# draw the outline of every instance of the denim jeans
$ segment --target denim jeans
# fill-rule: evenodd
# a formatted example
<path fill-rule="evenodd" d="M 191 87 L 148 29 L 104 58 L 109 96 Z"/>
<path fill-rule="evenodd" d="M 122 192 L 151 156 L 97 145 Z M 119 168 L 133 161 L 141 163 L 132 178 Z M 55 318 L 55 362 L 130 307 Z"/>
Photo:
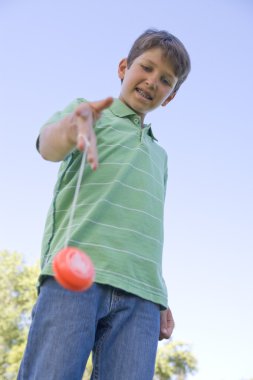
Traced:
<path fill-rule="evenodd" d="M 160 309 L 158 305 L 113 287 L 105 285 L 94 284 L 87 292 L 72 292 L 64 289 L 50 276 L 41 287 L 39 296 L 32 313 L 32 320 L 26 348 L 17 380 L 81 380 L 90 352 L 93 351 L 93 367 L 92 380 L 153 380 L 154 367 L 160 327 Z"/>

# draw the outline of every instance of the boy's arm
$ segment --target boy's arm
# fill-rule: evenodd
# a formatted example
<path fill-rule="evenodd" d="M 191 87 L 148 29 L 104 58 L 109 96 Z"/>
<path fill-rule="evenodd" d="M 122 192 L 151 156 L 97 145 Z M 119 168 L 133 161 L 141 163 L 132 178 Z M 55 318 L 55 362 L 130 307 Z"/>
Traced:
<path fill-rule="evenodd" d="M 171 310 L 169 308 L 160 312 L 160 333 L 159 340 L 165 339 L 169 339 L 171 336 L 175 325 Z"/>
<path fill-rule="evenodd" d="M 91 164 L 92 169 L 96 169 L 98 165 L 98 160 L 96 144 L 96 137 L 93 128 L 94 123 L 99 119 L 101 112 L 112 104 L 113 99 L 110 97 L 100 101 L 80 104 L 72 114 L 68 115 L 58 122 L 46 126 L 41 132 L 39 139 L 39 144 L 38 149 L 43 158 L 50 161 L 62 161 L 70 151 L 75 147 L 80 150 L 85 150 L 85 140 L 89 140 L 89 146 L 87 152 L 87 161 Z"/>

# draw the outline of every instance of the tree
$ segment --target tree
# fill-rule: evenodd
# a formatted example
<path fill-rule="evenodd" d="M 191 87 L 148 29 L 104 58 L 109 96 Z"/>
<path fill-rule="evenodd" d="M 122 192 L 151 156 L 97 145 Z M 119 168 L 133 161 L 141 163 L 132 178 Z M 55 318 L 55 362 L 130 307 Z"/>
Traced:
<path fill-rule="evenodd" d="M 87 362 L 87 363 L 83 377 L 83 379 L 81 380 L 89 380 L 91 376 L 92 370 L 92 355 L 90 354 L 89 358 Z"/>
<path fill-rule="evenodd" d="M 1 269 L 0 274 L 0 378 L 4 380 L 9 380 L 16 379 L 19 365 L 24 349 L 27 337 L 28 328 L 30 324 L 30 318 L 32 306 L 36 299 L 36 283 L 39 271 L 38 264 L 30 266 L 26 265 L 23 260 L 22 255 L 15 252 L 11 253 L 7 251 L 0 251 L 0 265 Z"/>
<path fill-rule="evenodd" d="M 197 361 L 191 352 L 189 345 L 182 342 L 170 342 L 160 346 L 158 349 L 155 368 L 155 375 L 154 380 L 168 380 L 172 379 L 183 380 L 185 379 L 187 374 L 194 374 L 197 369 Z"/>

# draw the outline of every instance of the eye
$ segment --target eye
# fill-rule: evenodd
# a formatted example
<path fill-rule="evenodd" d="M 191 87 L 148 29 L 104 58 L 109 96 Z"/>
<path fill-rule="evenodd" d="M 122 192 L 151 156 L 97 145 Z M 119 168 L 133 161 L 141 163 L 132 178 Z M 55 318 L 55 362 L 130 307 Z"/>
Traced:
<path fill-rule="evenodd" d="M 148 66 L 142 64 L 141 66 L 143 70 L 147 72 L 151 72 L 152 70 L 152 68 Z"/>
<path fill-rule="evenodd" d="M 170 82 L 167 78 L 163 77 L 161 79 L 162 83 L 166 85 L 171 87 L 171 83 Z"/>

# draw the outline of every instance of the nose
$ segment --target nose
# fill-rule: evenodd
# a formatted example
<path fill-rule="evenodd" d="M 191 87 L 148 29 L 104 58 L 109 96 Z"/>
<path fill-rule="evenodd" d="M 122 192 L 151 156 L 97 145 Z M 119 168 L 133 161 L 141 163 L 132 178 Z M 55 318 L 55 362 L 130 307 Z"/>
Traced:
<path fill-rule="evenodd" d="M 145 80 L 147 86 L 152 89 L 156 89 L 156 88 L 158 84 L 158 79 L 156 74 L 152 73 L 150 73 L 150 75 L 146 78 L 146 82 Z"/>

